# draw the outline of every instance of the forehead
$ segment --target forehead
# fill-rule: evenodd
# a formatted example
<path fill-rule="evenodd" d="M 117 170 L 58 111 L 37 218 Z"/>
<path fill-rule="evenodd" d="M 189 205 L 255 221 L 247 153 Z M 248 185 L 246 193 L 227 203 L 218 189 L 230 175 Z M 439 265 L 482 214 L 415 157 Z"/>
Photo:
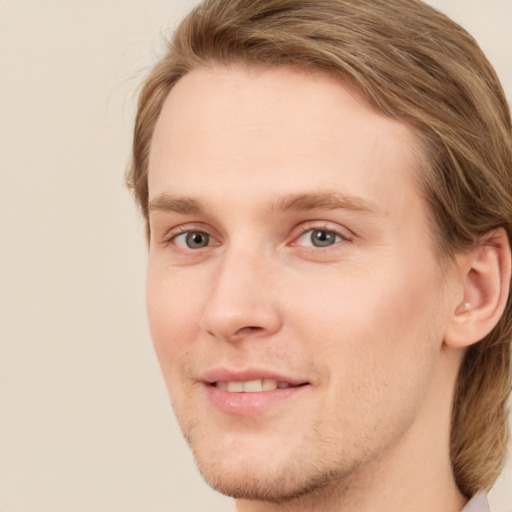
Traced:
<path fill-rule="evenodd" d="M 309 191 L 320 186 L 325 189 L 338 190 L 370 199 L 380 196 L 383 210 L 394 200 L 392 189 L 415 189 L 414 171 L 420 146 L 414 132 L 404 124 L 378 113 L 356 92 L 323 73 L 307 73 L 288 68 L 266 68 L 235 66 L 196 69 L 185 76 L 174 86 L 165 102 L 154 132 L 150 153 L 149 174 L 150 199 L 170 191 L 189 196 L 201 195 L 212 197 L 217 193 L 241 198 L 250 194 L 253 199 L 256 192 L 279 195 Z"/>

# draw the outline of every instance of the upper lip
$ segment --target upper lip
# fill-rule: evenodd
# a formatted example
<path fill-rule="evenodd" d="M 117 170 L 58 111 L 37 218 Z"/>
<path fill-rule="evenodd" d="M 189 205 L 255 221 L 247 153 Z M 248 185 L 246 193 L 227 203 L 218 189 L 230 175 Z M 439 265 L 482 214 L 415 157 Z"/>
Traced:
<path fill-rule="evenodd" d="M 244 370 L 233 370 L 225 368 L 218 368 L 205 372 L 202 376 L 200 380 L 208 384 L 212 384 L 218 382 L 244 382 L 261 379 L 270 379 L 279 382 L 284 382 L 296 386 L 303 384 L 307 384 L 309 380 L 298 377 L 293 377 L 273 371 L 265 369 L 259 369 L 255 368 Z"/>

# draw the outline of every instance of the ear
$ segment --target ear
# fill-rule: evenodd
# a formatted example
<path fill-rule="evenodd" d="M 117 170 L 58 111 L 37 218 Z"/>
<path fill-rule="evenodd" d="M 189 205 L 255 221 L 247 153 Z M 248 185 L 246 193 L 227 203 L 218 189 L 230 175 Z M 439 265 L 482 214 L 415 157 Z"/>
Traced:
<path fill-rule="evenodd" d="M 509 293 L 511 274 L 511 248 L 505 231 L 501 229 L 489 234 L 484 241 L 468 254 L 462 255 L 457 261 L 462 278 L 460 284 L 460 292 L 454 306 L 453 310 L 445 336 L 445 345 L 456 348 L 462 348 L 478 342 L 491 332 L 498 322 L 504 311 Z"/>

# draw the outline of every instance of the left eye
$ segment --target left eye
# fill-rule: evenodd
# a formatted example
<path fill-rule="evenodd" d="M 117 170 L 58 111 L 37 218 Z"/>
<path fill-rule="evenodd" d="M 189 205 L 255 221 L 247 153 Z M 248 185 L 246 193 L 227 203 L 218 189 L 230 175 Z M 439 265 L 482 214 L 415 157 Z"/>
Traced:
<path fill-rule="evenodd" d="M 206 233 L 198 231 L 189 231 L 178 235 L 173 238 L 172 241 L 175 245 L 182 248 L 193 249 L 199 249 L 208 246 L 212 244 L 211 237 Z"/>
<path fill-rule="evenodd" d="M 298 239 L 297 245 L 319 247 L 328 247 L 334 245 L 334 244 L 343 240 L 341 236 L 334 232 L 326 229 L 311 229 L 304 232 Z"/>

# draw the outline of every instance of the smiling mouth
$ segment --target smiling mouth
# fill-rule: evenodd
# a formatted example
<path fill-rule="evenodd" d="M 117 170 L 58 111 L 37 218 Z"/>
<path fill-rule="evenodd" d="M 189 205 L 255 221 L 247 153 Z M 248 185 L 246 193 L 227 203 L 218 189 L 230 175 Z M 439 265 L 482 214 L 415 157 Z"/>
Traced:
<path fill-rule="evenodd" d="M 279 389 L 295 388 L 307 385 L 309 383 L 303 383 L 296 385 L 272 379 L 255 379 L 257 380 L 243 381 L 220 381 L 212 383 L 212 385 L 220 389 L 233 393 L 257 393 Z"/>

